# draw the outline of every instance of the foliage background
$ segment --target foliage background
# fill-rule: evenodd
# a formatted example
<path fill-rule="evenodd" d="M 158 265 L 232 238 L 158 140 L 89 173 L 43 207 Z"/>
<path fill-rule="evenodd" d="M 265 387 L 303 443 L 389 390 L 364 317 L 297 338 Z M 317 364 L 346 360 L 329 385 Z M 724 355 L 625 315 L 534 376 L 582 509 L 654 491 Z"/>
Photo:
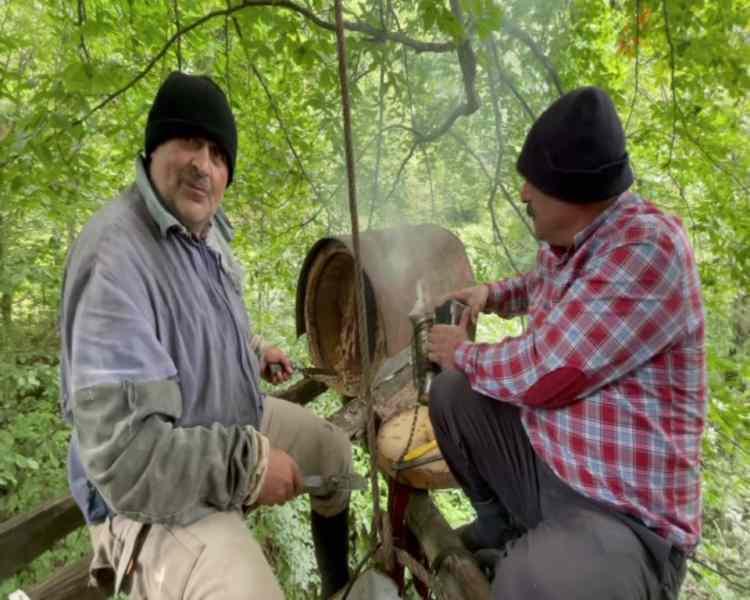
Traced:
<path fill-rule="evenodd" d="M 635 190 L 685 219 L 700 264 L 709 326 L 710 420 L 704 443 L 705 533 L 682 593 L 685 598 L 750 598 L 749 424 L 750 240 L 748 123 L 749 0 L 450 0 L 380 0 L 345 4 L 346 19 L 353 25 L 348 41 L 361 226 L 386 227 L 405 223 L 436 222 L 456 232 L 466 244 L 478 280 L 492 280 L 530 267 L 536 246 L 515 200 L 519 183 L 513 164 L 530 122 L 562 91 L 589 83 L 611 92 L 625 123 L 637 179 Z M 248 269 L 247 304 L 258 330 L 271 334 L 301 362 L 306 362 L 306 339 L 295 339 L 292 308 L 299 266 L 311 245 L 321 236 L 349 231 L 336 58 L 332 2 L 317 0 L 278 3 L 230 0 L 0 0 L 0 381 L 0 521 L 67 491 L 64 464 L 69 431 L 58 415 L 56 316 L 66 250 L 91 214 L 132 180 L 134 155 L 141 148 L 146 115 L 158 83 L 174 68 L 212 74 L 228 92 L 240 127 L 240 157 L 225 206 L 239 233 L 236 251 Z M 303 500 L 251 517 L 290 597 L 312 597 L 316 579 L 305 523 L 308 507 Z M 14 578 L 0 583 L 0 595 L 42 579 L 87 551 L 87 533 L 79 530 Z M 367 495 L 355 498 L 357 552 L 364 556 L 371 505 Z M 471 517 L 459 493 L 442 494 L 438 500 L 453 524 Z M 523 324 L 483 320 L 480 335 L 489 340 L 516 330 Z M 315 410 L 330 415 L 340 402 L 330 394 L 315 402 Z M 358 469 L 366 471 L 367 458 L 357 449 Z"/>

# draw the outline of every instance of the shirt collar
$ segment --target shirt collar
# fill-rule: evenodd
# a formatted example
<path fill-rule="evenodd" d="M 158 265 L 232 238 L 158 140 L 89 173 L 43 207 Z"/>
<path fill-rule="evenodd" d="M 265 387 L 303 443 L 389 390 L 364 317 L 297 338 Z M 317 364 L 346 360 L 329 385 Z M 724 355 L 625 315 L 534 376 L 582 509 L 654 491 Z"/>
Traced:
<path fill-rule="evenodd" d="M 581 247 L 586 240 L 604 224 L 612 220 L 616 214 L 639 200 L 633 193 L 626 191 L 621 194 L 608 208 L 599 215 L 585 228 L 575 235 L 574 239 L 573 252 Z"/>
<path fill-rule="evenodd" d="M 175 228 L 186 236 L 192 235 L 187 229 L 171 212 L 167 210 L 160 196 L 150 180 L 143 155 L 138 155 L 135 162 L 136 172 L 136 185 L 145 202 L 147 209 L 159 228 L 161 235 L 165 237 L 170 229 Z M 230 242 L 234 239 L 234 229 L 223 211 L 220 207 L 212 221 L 206 233 L 206 237 L 215 224 L 224 239 Z"/>
<path fill-rule="evenodd" d="M 574 236 L 574 242 L 572 246 L 567 248 L 559 247 L 553 247 L 544 241 L 544 246 L 558 266 L 565 264 L 568 260 L 601 226 L 615 218 L 615 215 L 628 206 L 640 201 L 639 197 L 628 191 L 621 194 L 615 201 L 615 202 L 599 215 L 589 225 Z"/>

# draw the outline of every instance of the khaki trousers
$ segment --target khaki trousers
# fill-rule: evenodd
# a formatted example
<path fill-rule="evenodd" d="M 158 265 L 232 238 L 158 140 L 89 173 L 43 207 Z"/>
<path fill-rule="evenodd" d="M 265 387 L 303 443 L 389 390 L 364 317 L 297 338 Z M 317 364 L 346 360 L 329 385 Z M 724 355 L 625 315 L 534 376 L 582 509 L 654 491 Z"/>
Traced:
<path fill-rule="evenodd" d="M 114 588 L 130 591 L 130 598 L 156 600 L 272 600 L 283 599 L 283 593 L 258 543 L 251 534 L 241 513 L 236 511 L 214 513 L 187 526 L 173 527 L 157 524 L 148 526 L 116 514 L 102 523 L 90 527 L 94 556 L 91 566 L 92 576 L 98 581 L 113 579 Z M 295 459 L 304 475 L 320 474 L 324 476 L 350 473 L 352 468 L 351 445 L 344 433 L 305 408 L 274 397 L 266 396 L 261 432 L 269 438 L 272 447 L 285 450 Z M 327 499 L 311 498 L 312 509 L 324 516 L 332 516 L 343 510 L 348 502 L 349 492 L 340 492 Z"/>

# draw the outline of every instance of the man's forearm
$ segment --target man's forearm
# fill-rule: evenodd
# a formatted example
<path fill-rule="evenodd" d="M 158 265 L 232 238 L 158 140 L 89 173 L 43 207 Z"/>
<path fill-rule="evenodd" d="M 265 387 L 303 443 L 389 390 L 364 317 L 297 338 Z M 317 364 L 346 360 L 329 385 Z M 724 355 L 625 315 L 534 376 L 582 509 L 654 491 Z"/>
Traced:
<path fill-rule="evenodd" d="M 213 425 L 209 427 L 179 427 L 174 424 L 181 415 L 182 401 L 179 388 L 173 380 L 155 382 L 102 385 L 78 391 L 74 399 L 74 421 L 80 445 L 81 459 L 87 474 L 114 512 L 142 521 L 176 524 L 187 524 L 199 517 L 209 507 L 221 510 L 240 508 L 246 500 L 257 477 L 256 470 L 260 447 L 257 431 L 250 427 Z"/>

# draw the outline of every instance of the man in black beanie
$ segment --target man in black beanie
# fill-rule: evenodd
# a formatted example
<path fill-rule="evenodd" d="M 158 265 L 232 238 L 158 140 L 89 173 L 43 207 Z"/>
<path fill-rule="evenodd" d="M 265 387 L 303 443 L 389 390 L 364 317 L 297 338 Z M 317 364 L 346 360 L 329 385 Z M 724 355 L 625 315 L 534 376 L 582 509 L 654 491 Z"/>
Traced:
<path fill-rule="evenodd" d="M 210 78 L 174 72 L 162 84 L 147 117 L 145 155 L 137 157 L 135 183 L 90 220 L 71 251 L 66 268 L 61 313 L 61 390 L 65 416 L 73 426 L 69 458 L 69 484 L 90 528 L 94 553 L 91 571 L 95 580 L 135 598 L 164 599 L 186 597 L 271 600 L 284 597 L 260 548 L 247 529 L 243 514 L 257 505 L 279 505 L 302 493 L 303 475 L 346 476 L 353 470 L 349 437 L 304 408 L 262 393 L 260 378 L 276 384 L 289 379 L 293 368 L 285 353 L 253 333 L 243 298 L 243 271 L 231 252 L 232 229 L 221 208 L 225 190 L 234 180 L 238 136 L 233 114 L 224 94 Z M 348 491 L 338 490 L 323 496 L 311 496 L 313 539 L 325 597 L 329 597 L 348 582 Z"/>
<path fill-rule="evenodd" d="M 685 557 L 698 543 L 701 527 L 700 451 L 707 397 L 703 312 L 699 279 L 693 254 L 680 221 L 628 191 L 633 181 L 622 127 L 612 102 L 603 90 L 587 86 L 560 97 L 532 125 L 516 165 L 525 180 L 521 194 L 541 246 L 533 272 L 450 294 L 470 306 L 459 326 L 435 325 L 430 335 L 430 358 L 444 368 L 431 387 L 430 415 L 443 456 L 476 510 L 477 519 L 459 530 L 465 545 L 481 557 L 495 557 L 493 595 L 500 600 L 676 598 L 685 573 Z M 528 327 L 521 335 L 490 344 L 470 342 L 465 328 L 481 313 L 528 317 Z"/>

